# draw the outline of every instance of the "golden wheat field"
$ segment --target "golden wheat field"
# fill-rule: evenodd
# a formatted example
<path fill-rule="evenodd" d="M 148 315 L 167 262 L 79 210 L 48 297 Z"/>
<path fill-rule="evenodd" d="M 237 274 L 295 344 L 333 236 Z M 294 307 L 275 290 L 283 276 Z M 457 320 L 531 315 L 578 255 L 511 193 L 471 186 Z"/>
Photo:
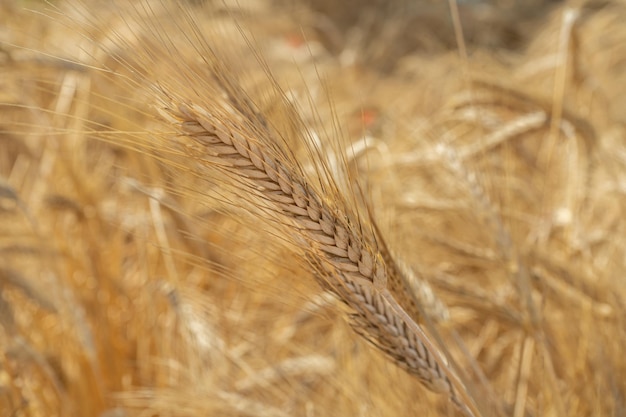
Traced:
<path fill-rule="evenodd" d="M 390 416 L 547 417 L 626 416 L 626 2 L 622 0 L 430 0 L 114 0 L 0 0 L 0 417 Z"/>

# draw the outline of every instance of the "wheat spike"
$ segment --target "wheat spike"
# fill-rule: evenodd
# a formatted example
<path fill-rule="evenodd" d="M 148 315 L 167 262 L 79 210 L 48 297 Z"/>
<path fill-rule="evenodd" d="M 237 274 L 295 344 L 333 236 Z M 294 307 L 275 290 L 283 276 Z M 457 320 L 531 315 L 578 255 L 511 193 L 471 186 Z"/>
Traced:
<path fill-rule="evenodd" d="M 175 99 L 170 96 L 160 110 L 161 114 L 183 134 L 182 145 L 187 153 L 201 164 L 216 165 L 242 179 L 238 184 L 248 184 L 251 188 L 242 190 L 256 192 L 283 223 L 291 225 L 291 234 L 295 243 L 303 242 L 308 262 L 313 266 L 319 283 L 333 292 L 352 309 L 351 317 L 356 331 L 380 349 L 398 365 L 421 380 L 430 390 L 445 394 L 468 415 L 478 415 L 467 393 L 437 349 L 416 322 L 420 316 L 419 309 L 406 286 L 404 278 L 378 233 L 363 226 L 358 215 L 312 186 L 292 163 L 286 154 L 276 147 L 270 131 L 256 125 L 254 131 L 244 123 L 235 122 L 239 117 L 216 117 L 202 107 Z"/>

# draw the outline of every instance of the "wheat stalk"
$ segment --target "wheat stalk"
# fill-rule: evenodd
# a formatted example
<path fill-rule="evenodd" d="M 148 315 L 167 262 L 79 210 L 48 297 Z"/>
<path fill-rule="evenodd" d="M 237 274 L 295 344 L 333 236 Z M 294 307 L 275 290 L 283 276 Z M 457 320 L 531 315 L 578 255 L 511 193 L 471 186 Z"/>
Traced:
<path fill-rule="evenodd" d="M 258 113 L 246 115 L 238 105 L 223 114 L 212 104 L 213 114 L 202 107 L 166 94 L 159 113 L 183 135 L 180 142 L 186 154 L 191 156 L 202 165 L 214 168 L 218 167 L 236 178 L 241 192 L 258 196 L 283 224 L 288 224 L 292 240 L 297 245 L 302 246 L 320 284 L 334 293 L 352 309 L 351 317 L 355 330 L 380 349 L 398 365 L 416 377 L 433 391 L 447 394 L 452 402 L 469 416 L 479 415 L 469 395 L 438 349 L 416 322 L 420 316 L 420 309 L 406 285 L 405 279 L 375 227 L 368 227 L 356 212 L 341 202 L 346 200 L 325 190 L 326 194 L 308 182 L 291 157 L 282 149 L 265 123 L 250 124 L 250 120 L 259 117 Z"/>

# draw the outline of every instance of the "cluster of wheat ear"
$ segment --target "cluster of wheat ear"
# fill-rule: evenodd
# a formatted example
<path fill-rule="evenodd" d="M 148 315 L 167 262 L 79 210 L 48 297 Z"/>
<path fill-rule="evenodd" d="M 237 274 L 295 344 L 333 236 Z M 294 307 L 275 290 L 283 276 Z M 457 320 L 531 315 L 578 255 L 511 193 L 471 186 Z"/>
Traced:
<path fill-rule="evenodd" d="M 366 2 L 353 28 L 344 8 L 316 0 L 300 2 L 297 19 L 285 3 L 250 0 L 244 3 L 149 0 L 104 3 L 88 0 L 68 0 L 23 13 L 21 0 L 0 3 L 15 20 L 7 34 L 0 31 L 0 69 L 6 68 L 8 82 L 0 79 L 0 195 L 0 257 L 0 406 L 35 417 L 57 409 L 60 417 L 82 413 L 110 417 L 153 414 L 191 416 L 206 414 L 249 415 L 319 415 L 319 409 L 335 411 L 331 400 L 340 391 L 356 415 L 384 414 L 364 398 L 371 394 L 391 410 L 415 411 L 417 402 L 426 414 L 458 413 L 467 416 L 565 416 L 578 410 L 584 415 L 621 410 L 626 382 L 619 378 L 626 364 L 621 358 L 623 291 L 624 180 L 626 173 L 620 91 L 603 85 L 626 52 L 617 20 L 602 8 L 626 15 L 626 8 L 617 1 L 561 9 L 546 25 L 541 39 L 554 40 L 558 54 L 531 43 L 523 58 L 467 57 L 460 20 L 469 24 L 481 14 L 472 2 L 460 12 L 452 1 L 442 9 L 456 31 L 432 38 L 455 39 L 454 54 L 427 52 L 420 37 L 387 52 L 388 42 L 400 36 L 392 21 L 369 14 L 386 9 L 376 2 Z M 390 17 L 410 26 L 397 10 L 407 10 L 419 22 L 429 17 L 400 0 Z M 35 17 L 37 36 L 18 38 L 24 16 Z M 597 76 L 577 56 L 598 51 Z M 438 395 L 413 394 L 420 383 Z M 384 27 L 377 44 L 367 29 Z M 522 91 L 515 85 L 536 82 L 537 90 Z M 355 331 L 341 334 L 342 315 Z M 472 69 L 486 67 L 494 73 L 473 76 Z M 581 325 L 562 325 L 569 314 Z M 613 28 L 606 39 L 600 35 L 603 27 Z"/>

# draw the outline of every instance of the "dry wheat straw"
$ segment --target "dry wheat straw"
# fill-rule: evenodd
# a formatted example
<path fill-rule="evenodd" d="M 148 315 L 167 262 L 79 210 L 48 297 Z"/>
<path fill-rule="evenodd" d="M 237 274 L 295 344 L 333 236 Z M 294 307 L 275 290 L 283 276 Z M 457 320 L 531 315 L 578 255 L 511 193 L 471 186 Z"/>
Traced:
<path fill-rule="evenodd" d="M 242 121 L 247 119 L 240 109 L 235 116 L 214 116 L 204 108 L 169 96 L 159 111 L 183 136 L 180 142 L 186 153 L 205 166 L 218 167 L 237 178 L 236 182 L 241 191 L 252 195 L 257 194 L 278 217 L 282 223 L 291 225 L 291 237 L 296 245 L 304 246 L 308 262 L 313 266 L 319 283 L 333 292 L 352 309 L 351 317 L 356 331 L 383 351 L 398 365 L 420 380 L 433 391 L 447 394 L 451 400 L 468 415 L 477 415 L 473 402 L 439 350 L 430 340 L 416 322 L 420 316 L 420 309 L 411 296 L 401 272 L 374 226 L 364 224 L 357 213 L 342 205 L 340 196 L 324 194 L 310 184 L 279 147 L 265 123 L 256 123 L 253 128 Z"/>

